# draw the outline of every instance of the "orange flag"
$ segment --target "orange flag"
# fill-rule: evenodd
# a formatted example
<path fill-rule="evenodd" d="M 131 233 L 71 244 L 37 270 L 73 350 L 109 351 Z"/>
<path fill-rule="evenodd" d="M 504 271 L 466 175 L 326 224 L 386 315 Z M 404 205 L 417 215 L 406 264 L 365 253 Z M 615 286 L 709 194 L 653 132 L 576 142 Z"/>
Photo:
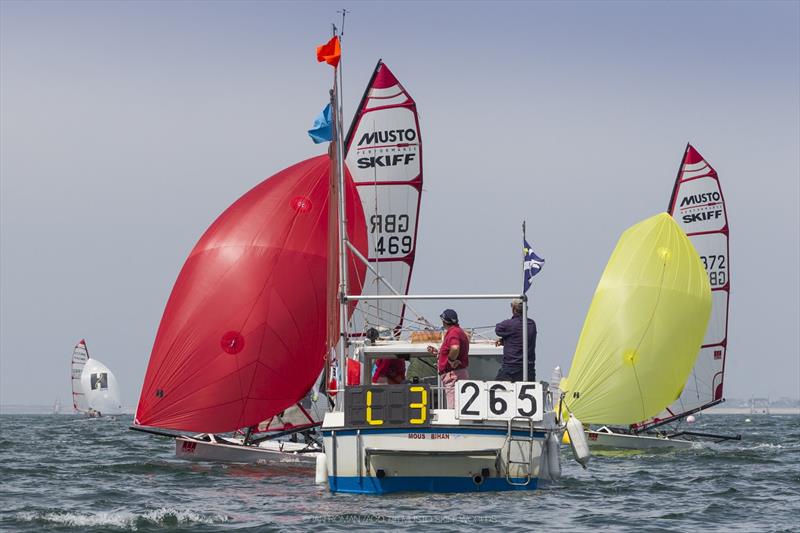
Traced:
<path fill-rule="evenodd" d="M 339 41 L 338 36 L 334 36 L 330 41 L 323 45 L 318 46 L 316 49 L 318 61 L 327 63 L 335 68 L 338 66 L 341 54 L 340 42 Z"/>

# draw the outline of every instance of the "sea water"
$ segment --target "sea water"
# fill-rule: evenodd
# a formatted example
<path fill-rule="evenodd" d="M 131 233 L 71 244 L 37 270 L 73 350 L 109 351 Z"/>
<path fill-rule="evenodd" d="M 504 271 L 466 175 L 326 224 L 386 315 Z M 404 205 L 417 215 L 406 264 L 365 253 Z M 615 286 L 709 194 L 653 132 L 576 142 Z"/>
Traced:
<path fill-rule="evenodd" d="M 89 419 L 63 415 L 0 415 L 0 531 L 250 531 L 423 530 L 430 531 L 502 530 L 715 531 L 800 531 L 800 417 L 792 415 L 704 415 L 686 429 L 715 433 L 741 433 L 742 441 L 699 445 L 691 450 L 653 453 L 616 453 L 592 457 L 587 471 L 580 468 L 564 450 L 562 479 L 546 488 L 528 492 L 449 494 L 412 493 L 383 496 L 332 494 L 323 486 L 314 484 L 314 470 L 277 470 L 255 465 L 232 465 L 187 462 L 174 458 L 174 441 L 128 430 L 132 417 Z"/>

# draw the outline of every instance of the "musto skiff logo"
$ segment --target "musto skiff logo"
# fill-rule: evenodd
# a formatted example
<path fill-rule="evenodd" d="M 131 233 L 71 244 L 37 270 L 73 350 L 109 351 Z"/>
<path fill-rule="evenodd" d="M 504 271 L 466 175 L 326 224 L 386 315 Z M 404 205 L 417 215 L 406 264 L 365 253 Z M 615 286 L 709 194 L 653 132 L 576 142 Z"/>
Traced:
<path fill-rule="evenodd" d="M 681 218 L 684 223 L 689 224 L 697 222 L 719 219 L 723 218 L 723 210 L 721 196 L 717 190 L 712 192 L 702 193 L 690 195 L 682 198 L 680 204 L 680 208 Z"/>
<path fill-rule="evenodd" d="M 417 152 L 417 133 L 413 128 L 406 129 L 384 130 L 364 133 L 359 139 L 357 148 L 362 155 L 357 160 L 358 169 L 365 169 L 379 167 L 392 167 L 400 165 L 408 165 L 416 160 Z M 370 155 L 363 152 L 367 151 Z"/>

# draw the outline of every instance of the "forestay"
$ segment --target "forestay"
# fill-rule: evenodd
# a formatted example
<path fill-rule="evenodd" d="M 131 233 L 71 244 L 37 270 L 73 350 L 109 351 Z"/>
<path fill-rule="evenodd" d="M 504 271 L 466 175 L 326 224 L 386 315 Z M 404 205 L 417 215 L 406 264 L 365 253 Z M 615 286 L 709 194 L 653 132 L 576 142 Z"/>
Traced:
<path fill-rule="evenodd" d="M 416 250 L 417 224 L 422 186 L 422 148 L 416 104 L 385 64 L 379 61 L 364 94 L 346 139 L 346 164 L 352 175 L 363 207 L 367 225 L 369 262 L 398 293 L 407 294 Z M 357 304 L 352 331 L 356 334 L 363 333 L 368 327 L 386 328 L 396 330 L 402 326 L 405 307 L 403 301 L 382 301 L 379 305 L 372 301 L 363 300 Z M 375 273 L 368 271 L 364 283 L 363 294 L 391 294 L 390 290 L 379 280 Z"/>
<path fill-rule="evenodd" d="M 86 412 L 89 406 L 81 382 L 81 376 L 85 365 L 89 357 L 88 351 L 84 338 L 74 348 L 71 361 L 71 381 L 73 404 L 74 410 L 78 412 Z"/>
<path fill-rule="evenodd" d="M 727 331 L 730 285 L 729 242 L 729 228 L 725 202 L 717 173 L 693 146 L 687 144 L 669 204 L 668 211 L 687 235 L 700 256 L 707 273 L 712 293 L 712 312 L 702 345 L 695 365 L 678 400 L 649 423 L 680 416 L 684 413 L 707 407 L 722 400 L 724 371 L 727 346 Z"/>
<path fill-rule="evenodd" d="M 569 374 L 562 383 L 567 406 L 583 423 L 630 424 L 654 416 L 677 398 L 695 362 L 710 315 L 711 293 L 708 278 L 698 255 L 689 240 L 672 217 L 663 213 L 634 225 L 623 234 L 611 256 L 596 290 L 580 336 Z"/>

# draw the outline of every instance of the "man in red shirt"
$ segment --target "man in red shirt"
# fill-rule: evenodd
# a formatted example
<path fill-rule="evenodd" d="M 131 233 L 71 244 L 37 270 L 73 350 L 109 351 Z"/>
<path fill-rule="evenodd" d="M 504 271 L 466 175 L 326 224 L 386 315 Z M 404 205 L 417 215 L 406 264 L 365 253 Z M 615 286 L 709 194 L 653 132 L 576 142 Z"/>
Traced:
<path fill-rule="evenodd" d="M 440 316 L 445 330 L 444 338 L 441 346 L 438 350 L 433 346 L 428 346 L 428 351 L 433 354 L 438 354 L 437 368 L 446 393 L 448 409 L 455 408 L 455 381 L 469 379 L 467 368 L 469 364 L 468 356 L 469 350 L 469 338 L 459 325 L 457 312 L 451 309 L 445 309 Z"/>

